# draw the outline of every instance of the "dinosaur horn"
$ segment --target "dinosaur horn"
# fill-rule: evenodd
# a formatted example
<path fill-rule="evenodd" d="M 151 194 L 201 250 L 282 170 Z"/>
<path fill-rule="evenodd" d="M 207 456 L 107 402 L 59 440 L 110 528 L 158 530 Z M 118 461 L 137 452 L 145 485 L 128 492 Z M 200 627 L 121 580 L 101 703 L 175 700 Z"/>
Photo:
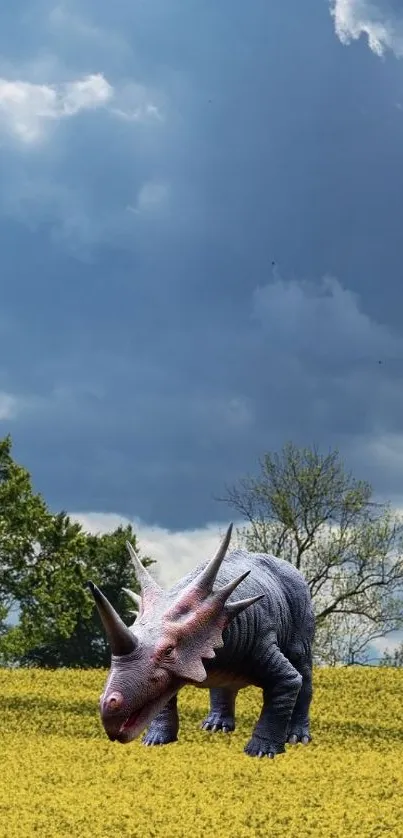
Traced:
<path fill-rule="evenodd" d="M 231 619 L 237 615 L 256 602 L 263 598 L 264 594 L 256 596 L 230 603 L 227 604 L 225 608 L 225 612 Z"/>
<path fill-rule="evenodd" d="M 204 591 L 208 594 L 211 593 L 218 571 L 228 549 L 232 534 L 233 524 L 231 523 L 225 535 L 215 556 L 208 564 L 195 581 L 196 586 Z"/>
<path fill-rule="evenodd" d="M 216 599 L 221 602 L 225 602 L 238 585 L 251 573 L 249 569 L 236 579 L 232 581 L 223 587 L 218 590 L 215 594 Z"/>
<path fill-rule="evenodd" d="M 126 588 L 122 588 L 123 592 L 138 606 L 142 605 L 141 604 L 141 596 L 131 590 Z"/>
<path fill-rule="evenodd" d="M 129 654 L 136 648 L 136 642 L 135 638 L 104 595 L 95 584 L 89 581 L 88 586 L 93 596 L 99 614 L 109 641 L 112 654 L 116 656 L 121 656 Z"/>
<path fill-rule="evenodd" d="M 163 593 L 162 590 L 141 562 L 139 557 L 131 544 L 127 540 L 126 546 L 134 566 L 136 576 L 142 590 L 142 591 L 151 590 L 155 592 L 159 596 Z"/>

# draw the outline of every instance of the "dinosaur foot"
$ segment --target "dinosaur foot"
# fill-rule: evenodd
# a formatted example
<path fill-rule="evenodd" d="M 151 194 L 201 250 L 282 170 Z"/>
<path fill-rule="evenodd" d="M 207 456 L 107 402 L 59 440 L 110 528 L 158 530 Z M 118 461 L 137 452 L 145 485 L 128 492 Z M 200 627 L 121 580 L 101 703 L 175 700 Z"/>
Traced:
<path fill-rule="evenodd" d="M 200 727 L 204 730 L 214 732 L 221 731 L 224 733 L 234 732 L 235 728 L 235 721 L 234 717 L 230 715 L 226 715 L 216 711 L 211 711 L 202 723 Z"/>
<path fill-rule="evenodd" d="M 309 724 L 291 724 L 290 729 L 287 736 L 287 742 L 290 744 L 295 744 L 300 743 L 306 746 L 311 741 L 311 737 L 309 731 Z"/>
<path fill-rule="evenodd" d="M 142 743 L 147 746 L 164 745 L 177 741 L 177 734 L 172 731 L 163 728 L 154 727 L 156 728 L 150 727 L 148 731 L 145 734 L 142 739 Z"/>
<path fill-rule="evenodd" d="M 272 760 L 277 754 L 285 753 L 285 747 L 268 739 L 255 735 L 254 734 L 245 747 L 244 751 L 247 755 L 260 758 L 266 756 Z"/>

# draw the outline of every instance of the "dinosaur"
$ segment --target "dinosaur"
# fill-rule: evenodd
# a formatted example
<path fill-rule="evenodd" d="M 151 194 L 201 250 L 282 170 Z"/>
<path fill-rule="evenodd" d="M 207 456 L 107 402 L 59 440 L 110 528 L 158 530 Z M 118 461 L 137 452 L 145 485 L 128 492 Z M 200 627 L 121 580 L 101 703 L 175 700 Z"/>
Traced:
<path fill-rule="evenodd" d="M 169 590 L 164 591 L 145 567 L 128 541 L 127 546 L 141 591 L 141 596 L 127 589 L 122 590 L 137 604 L 138 617 L 129 628 L 98 587 L 91 581 L 87 583 L 92 594 L 111 650 L 111 665 L 100 703 L 101 722 L 110 740 L 126 744 L 137 738 L 147 729 L 142 741 L 147 745 L 162 745 L 177 741 L 179 725 L 177 693 L 185 685 L 210 689 L 210 711 L 202 724 L 204 730 L 230 732 L 235 729 L 235 701 L 238 690 L 251 685 L 262 689 L 263 703 L 260 715 L 244 751 L 251 756 L 274 758 L 285 751 L 285 744 L 307 743 L 311 742 L 309 712 L 312 696 L 312 646 L 315 624 L 309 588 L 301 573 L 286 560 L 237 548 L 227 554 L 232 532 L 231 524 L 214 558 L 192 570 Z M 236 589 L 240 599 L 233 598 Z"/>

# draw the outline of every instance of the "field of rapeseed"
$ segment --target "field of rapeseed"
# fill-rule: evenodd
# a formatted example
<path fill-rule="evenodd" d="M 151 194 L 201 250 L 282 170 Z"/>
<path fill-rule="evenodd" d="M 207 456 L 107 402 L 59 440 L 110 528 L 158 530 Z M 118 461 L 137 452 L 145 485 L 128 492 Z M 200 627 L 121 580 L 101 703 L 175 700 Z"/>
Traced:
<path fill-rule="evenodd" d="M 242 752 L 260 708 L 260 692 L 251 688 L 238 694 L 237 731 L 228 736 L 200 731 L 199 726 L 208 705 L 208 692 L 189 688 L 180 694 L 181 726 L 179 742 L 163 748 L 146 748 L 137 742 L 125 747 L 107 740 L 98 717 L 97 702 L 106 674 L 101 671 L 0 671 L 1 733 L 0 838 L 62 838 L 200 838 L 213 835 L 219 838 L 306 838 L 311 835 L 320 838 L 377 838 L 384 835 L 403 838 L 403 670 L 347 669 L 316 671 L 312 718 L 314 742 L 309 746 L 287 746 L 287 753 L 272 761 L 247 758 Z"/>

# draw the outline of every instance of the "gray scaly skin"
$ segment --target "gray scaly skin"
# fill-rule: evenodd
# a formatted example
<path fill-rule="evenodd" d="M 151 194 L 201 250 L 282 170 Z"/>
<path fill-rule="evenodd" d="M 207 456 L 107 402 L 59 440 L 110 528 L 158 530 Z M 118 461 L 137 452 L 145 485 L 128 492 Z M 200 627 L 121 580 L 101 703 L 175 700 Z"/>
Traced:
<path fill-rule="evenodd" d="M 231 525 L 215 557 L 188 574 L 167 592 L 163 591 L 141 563 L 131 545 L 127 545 L 141 589 L 141 596 L 125 590 L 138 607 L 138 617 L 130 628 L 126 626 L 103 594 L 92 582 L 88 582 L 111 647 L 111 666 L 100 704 L 102 723 L 109 738 L 125 744 L 135 739 L 147 728 L 143 741 L 146 745 L 166 744 L 177 740 L 179 725 L 177 706 L 177 692 L 186 685 L 210 689 L 210 711 L 202 726 L 205 730 L 229 732 L 235 729 L 235 701 L 238 690 L 251 684 L 262 689 L 263 707 L 244 752 L 251 756 L 274 756 L 285 751 L 285 742 L 306 744 L 310 741 L 309 712 L 312 695 L 312 644 L 314 633 L 314 619 L 309 589 L 301 573 L 288 562 L 268 555 L 236 550 L 227 555 L 232 529 Z"/>

